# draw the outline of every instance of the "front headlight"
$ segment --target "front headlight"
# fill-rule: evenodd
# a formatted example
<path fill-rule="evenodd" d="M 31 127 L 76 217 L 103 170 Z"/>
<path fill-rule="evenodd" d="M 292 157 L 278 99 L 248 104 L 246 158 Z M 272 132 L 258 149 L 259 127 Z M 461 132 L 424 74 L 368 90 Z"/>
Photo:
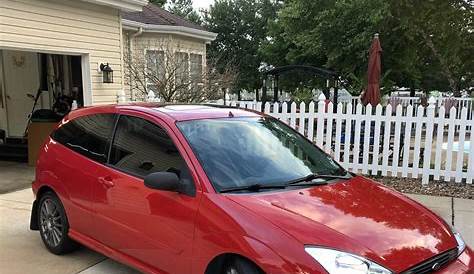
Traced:
<path fill-rule="evenodd" d="M 454 227 L 455 226 L 450 226 L 453 234 L 456 240 L 457 244 L 458 252 L 458 256 L 463 253 L 466 247 L 466 245 L 461 235 Z"/>
<path fill-rule="evenodd" d="M 305 251 L 309 254 L 320 264 L 324 267 L 329 274 L 345 274 L 349 273 L 354 274 L 392 274 L 392 272 L 381 266 L 364 258 L 352 254 L 330 249 L 318 247 L 313 247 L 309 246 L 305 247 Z"/>

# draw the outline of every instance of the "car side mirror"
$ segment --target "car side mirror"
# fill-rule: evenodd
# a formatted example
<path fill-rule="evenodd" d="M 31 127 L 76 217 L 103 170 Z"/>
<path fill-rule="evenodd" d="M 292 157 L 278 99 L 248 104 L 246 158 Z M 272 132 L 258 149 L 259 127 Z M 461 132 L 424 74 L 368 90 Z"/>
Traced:
<path fill-rule="evenodd" d="M 189 196 L 195 196 L 195 190 L 194 185 L 190 186 L 182 182 L 178 177 L 176 173 L 170 172 L 155 172 L 157 173 L 152 173 L 148 175 L 144 178 L 144 183 L 146 187 L 153 189 L 174 192 L 185 194 Z"/>

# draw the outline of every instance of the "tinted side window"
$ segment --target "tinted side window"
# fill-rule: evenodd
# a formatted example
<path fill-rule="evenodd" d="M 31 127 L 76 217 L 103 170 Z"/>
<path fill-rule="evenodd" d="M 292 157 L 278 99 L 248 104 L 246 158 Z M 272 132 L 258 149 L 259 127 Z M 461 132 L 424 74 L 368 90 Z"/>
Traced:
<path fill-rule="evenodd" d="M 79 153 L 93 160 L 103 163 L 107 162 L 108 147 L 110 143 L 110 137 L 113 130 L 115 119 L 115 114 L 96 114 L 81 117 L 74 119 L 63 125 L 51 135 L 54 140 Z"/>
<path fill-rule="evenodd" d="M 172 140 L 168 135 L 165 130 L 153 123 L 140 118 L 128 116 L 120 116 L 111 151 L 110 163 L 121 170 L 142 177 L 155 172 L 164 172 L 162 171 L 174 172 L 183 180 L 192 180 L 188 169 L 184 160 L 175 146 Z"/>

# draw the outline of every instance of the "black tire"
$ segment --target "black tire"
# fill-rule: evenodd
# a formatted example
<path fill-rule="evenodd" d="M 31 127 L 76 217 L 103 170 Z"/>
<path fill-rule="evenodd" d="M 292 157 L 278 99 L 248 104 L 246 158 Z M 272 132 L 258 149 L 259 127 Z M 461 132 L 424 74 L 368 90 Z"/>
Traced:
<path fill-rule="evenodd" d="M 52 253 L 58 255 L 69 253 L 78 248 L 78 244 L 68 237 L 69 226 L 68 220 L 63 206 L 59 198 L 52 192 L 45 192 L 40 198 L 38 206 L 38 222 L 41 238 L 47 249 Z"/>
<path fill-rule="evenodd" d="M 263 272 L 256 266 L 251 262 L 241 258 L 235 257 L 230 259 L 226 262 L 224 266 L 224 270 L 221 274 L 263 274 Z"/>

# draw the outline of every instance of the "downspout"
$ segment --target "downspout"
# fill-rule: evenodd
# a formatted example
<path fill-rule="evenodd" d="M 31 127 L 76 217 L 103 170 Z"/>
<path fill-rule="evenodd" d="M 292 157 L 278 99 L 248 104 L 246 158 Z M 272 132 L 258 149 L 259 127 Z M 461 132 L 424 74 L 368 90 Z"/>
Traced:
<path fill-rule="evenodd" d="M 130 34 L 129 41 L 129 51 L 128 53 L 130 65 L 133 61 L 133 39 L 143 34 L 143 27 L 139 27 L 137 31 L 131 35 Z M 135 98 L 134 97 L 132 78 L 132 73 L 129 72 L 129 76 L 130 90 L 131 101 L 134 101 Z"/>

